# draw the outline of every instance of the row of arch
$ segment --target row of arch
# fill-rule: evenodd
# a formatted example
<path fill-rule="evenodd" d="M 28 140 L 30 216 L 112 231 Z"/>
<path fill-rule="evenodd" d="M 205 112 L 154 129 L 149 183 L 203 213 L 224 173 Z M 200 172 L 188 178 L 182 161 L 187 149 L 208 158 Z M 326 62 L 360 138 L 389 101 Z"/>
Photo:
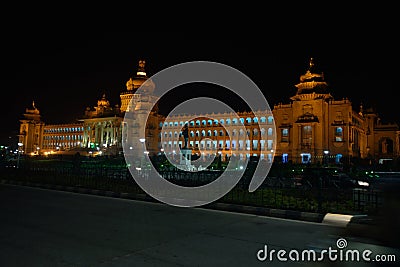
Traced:
<path fill-rule="evenodd" d="M 207 137 L 214 136 L 229 136 L 229 132 L 227 133 L 223 130 L 218 130 L 220 131 L 214 130 L 198 130 L 196 131 L 190 131 L 189 134 L 190 137 L 202 137 L 209 136 Z M 266 132 L 268 136 L 273 136 L 273 128 L 268 128 L 268 130 L 263 129 L 262 127 L 260 131 L 256 128 L 254 128 L 251 132 L 248 128 L 246 135 L 249 136 L 252 134 L 254 136 L 258 136 L 261 132 L 261 136 L 265 136 Z M 176 130 L 173 134 L 171 130 L 170 132 L 164 132 L 164 138 L 170 138 L 174 137 L 176 138 L 182 136 L 182 130 L 178 133 Z M 244 133 L 245 134 L 243 129 L 238 129 L 240 130 L 233 129 L 231 132 L 231 136 L 244 136 Z"/>
<path fill-rule="evenodd" d="M 219 119 L 210 120 L 212 119 L 206 120 L 193 120 L 189 122 L 187 121 L 183 121 L 177 122 L 179 121 L 162 122 L 158 125 L 161 127 L 172 127 L 185 126 L 183 125 L 187 124 L 190 126 L 207 126 L 228 125 L 234 125 L 243 124 L 248 123 L 246 124 L 255 123 L 265 123 L 272 124 L 273 122 L 273 116 L 269 116 L 267 117 L 261 117 L 260 119 L 257 117 L 249 118 L 251 117 L 243 118 L 223 119 L 217 120 Z"/>
<path fill-rule="evenodd" d="M 81 135 L 52 135 L 50 136 L 44 136 L 43 140 L 82 140 L 83 138 L 83 136 Z"/>
<path fill-rule="evenodd" d="M 79 132 L 83 131 L 83 127 L 63 127 L 61 128 L 50 128 L 44 129 L 44 133 L 62 133 L 75 132 Z"/>

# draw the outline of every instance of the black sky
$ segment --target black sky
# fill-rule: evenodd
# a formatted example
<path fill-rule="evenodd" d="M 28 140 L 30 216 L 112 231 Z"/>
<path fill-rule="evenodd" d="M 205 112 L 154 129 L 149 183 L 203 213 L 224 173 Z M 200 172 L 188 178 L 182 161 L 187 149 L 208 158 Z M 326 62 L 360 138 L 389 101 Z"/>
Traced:
<path fill-rule="evenodd" d="M 252 79 L 264 93 L 271 107 L 278 102 L 289 103 L 289 97 L 295 94 L 296 90 L 294 86 L 299 80 L 299 76 L 307 70 L 310 57 L 315 58 L 315 63 L 324 73 L 334 99 L 350 98 L 356 108 L 361 103 L 376 108 L 384 121 L 400 122 L 397 96 L 398 86 L 397 82 L 398 56 L 396 36 L 385 32 L 355 29 L 343 32 L 339 29 L 318 34 L 302 30 L 298 36 L 283 32 L 275 36 L 265 31 L 246 32 L 240 31 L 210 31 L 204 29 L 200 31 L 162 32 L 154 32 L 135 30 L 124 32 L 112 31 L 104 32 L 82 31 L 11 31 L 3 33 L 2 64 L 2 89 L 3 99 L 0 111 L 3 117 L 3 125 L 0 135 L 2 144 L 18 133 L 18 122 L 26 108 L 34 101 L 46 123 L 56 123 L 71 122 L 80 117 L 87 106 L 93 107 L 104 92 L 113 105 L 120 104 L 119 93 L 124 90 L 126 81 L 135 74 L 138 60 L 145 59 L 147 72 L 150 76 L 167 67 L 183 62 L 201 60 L 213 61 L 226 64 L 241 71 Z M 200 87 L 196 90 L 187 91 L 188 97 L 198 96 L 200 90 L 207 91 L 206 87 Z M 173 106 L 176 102 L 171 96 L 166 102 Z"/>

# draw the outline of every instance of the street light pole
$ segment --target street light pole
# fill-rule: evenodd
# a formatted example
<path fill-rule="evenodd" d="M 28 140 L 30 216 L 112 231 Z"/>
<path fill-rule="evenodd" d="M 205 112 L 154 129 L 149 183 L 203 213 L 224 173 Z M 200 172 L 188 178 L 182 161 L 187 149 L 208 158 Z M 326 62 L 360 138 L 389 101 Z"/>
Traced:
<path fill-rule="evenodd" d="M 18 143 L 17 156 L 17 164 L 16 168 L 19 168 L 20 156 L 21 151 L 20 150 L 23 145 L 24 144 L 20 142 Z"/>
<path fill-rule="evenodd" d="M 141 164 L 140 168 L 142 169 L 143 172 L 144 168 L 144 160 L 146 152 L 145 143 L 145 138 L 140 138 L 139 140 L 141 143 L 142 144 L 143 154 L 141 154 L 141 159 L 140 166 Z"/>

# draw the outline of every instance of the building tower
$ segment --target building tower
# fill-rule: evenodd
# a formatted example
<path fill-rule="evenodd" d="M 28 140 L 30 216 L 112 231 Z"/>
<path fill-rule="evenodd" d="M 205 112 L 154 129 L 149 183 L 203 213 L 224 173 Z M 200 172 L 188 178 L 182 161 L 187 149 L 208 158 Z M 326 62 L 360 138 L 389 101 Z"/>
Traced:
<path fill-rule="evenodd" d="M 133 78 L 131 77 L 126 83 L 126 90 L 120 93 L 121 105 L 121 112 L 125 112 L 130 110 L 130 104 L 134 106 L 138 99 L 140 95 L 136 94 L 137 89 L 148 79 L 145 69 L 145 60 L 139 60 L 138 64 L 138 68 L 136 74 Z M 131 104 L 131 99 L 133 100 Z"/>
<path fill-rule="evenodd" d="M 19 141 L 20 145 L 20 150 L 27 154 L 39 154 L 42 146 L 42 141 L 44 125 L 44 122 L 41 121 L 41 116 L 39 111 L 36 107 L 34 101 L 32 103 L 32 107 L 26 109 L 25 114 L 24 112 L 23 117 L 20 121 Z"/>

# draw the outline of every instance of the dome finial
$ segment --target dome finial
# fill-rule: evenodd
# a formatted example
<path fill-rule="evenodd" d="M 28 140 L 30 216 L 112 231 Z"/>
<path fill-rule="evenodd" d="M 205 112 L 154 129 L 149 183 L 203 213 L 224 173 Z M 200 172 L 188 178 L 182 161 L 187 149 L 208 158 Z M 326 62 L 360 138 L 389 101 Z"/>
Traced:
<path fill-rule="evenodd" d="M 140 76 L 146 76 L 145 65 L 146 61 L 141 59 L 140 61 L 139 59 L 138 66 L 137 75 Z"/>
<path fill-rule="evenodd" d="M 311 70 L 314 66 L 314 59 L 312 56 L 310 59 L 309 66 L 309 70 Z"/>

